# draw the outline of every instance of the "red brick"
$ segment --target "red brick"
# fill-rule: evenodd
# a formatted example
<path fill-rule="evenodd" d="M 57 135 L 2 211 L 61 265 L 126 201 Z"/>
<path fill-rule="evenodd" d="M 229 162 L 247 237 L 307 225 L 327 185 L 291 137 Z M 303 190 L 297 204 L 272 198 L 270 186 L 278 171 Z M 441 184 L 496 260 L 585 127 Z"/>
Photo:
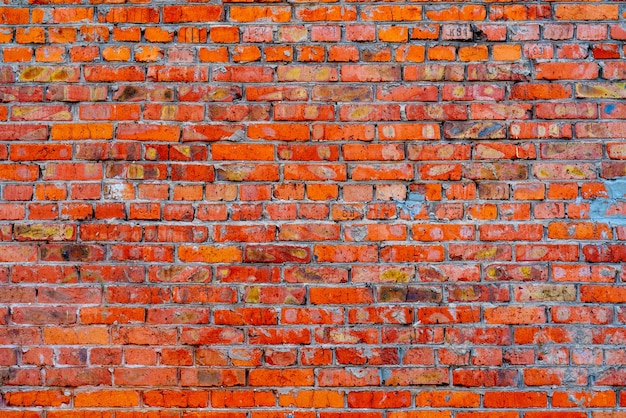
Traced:
<path fill-rule="evenodd" d="M 464 418 L 617 417 L 625 401 L 622 345 L 626 344 L 624 300 L 625 228 L 614 223 L 625 208 L 619 188 L 625 172 L 625 65 L 620 59 L 626 34 L 618 4 L 462 4 L 250 3 L 238 1 L 160 5 L 97 1 L 79 6 L 75 0 L 28 0 L 29 7 L 1 7 L 0 121 L 1 241 L 0 262 L 0 362 L 7 418 L 134 418 L 313 417 Z"/>

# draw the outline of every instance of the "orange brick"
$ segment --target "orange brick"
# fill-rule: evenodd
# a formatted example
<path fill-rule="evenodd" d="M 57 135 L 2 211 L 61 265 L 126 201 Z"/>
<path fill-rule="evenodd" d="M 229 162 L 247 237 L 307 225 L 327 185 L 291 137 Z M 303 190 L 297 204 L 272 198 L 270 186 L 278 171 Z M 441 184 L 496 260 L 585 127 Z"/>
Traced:
<path fill-rule="evenodd" d="M 494 45 L 492 51 L 494 60 L 499 61 L 518 61 L 521 57 L 521 49 L 520 45 Z"/>

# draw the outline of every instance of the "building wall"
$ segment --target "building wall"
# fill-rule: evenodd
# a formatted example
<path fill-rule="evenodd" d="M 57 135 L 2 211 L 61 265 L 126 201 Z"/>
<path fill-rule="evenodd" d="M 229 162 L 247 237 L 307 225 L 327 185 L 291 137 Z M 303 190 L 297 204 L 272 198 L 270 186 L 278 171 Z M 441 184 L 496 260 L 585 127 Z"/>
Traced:
<path fill-rule="evenodd" d="M 5 0 L 0 9 L 0 380 L 1 418 L 626 418 L 626 274 L 622 265 L 626 260 L 626 60 L 626 3 L 614 2 L 314 2 Z"/>

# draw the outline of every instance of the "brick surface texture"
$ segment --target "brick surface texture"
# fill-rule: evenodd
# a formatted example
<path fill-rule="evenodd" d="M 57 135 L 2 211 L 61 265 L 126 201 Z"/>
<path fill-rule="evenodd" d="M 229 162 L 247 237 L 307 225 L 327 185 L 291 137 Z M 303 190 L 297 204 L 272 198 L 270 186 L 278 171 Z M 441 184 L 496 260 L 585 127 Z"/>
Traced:
<path fill-rule="evenodd" d="M 615 1 L 473 1 L 267 0 L 3 0 L 0 11 L 0 418 L 626 418 L 626 48 L 626 3 Z"/>

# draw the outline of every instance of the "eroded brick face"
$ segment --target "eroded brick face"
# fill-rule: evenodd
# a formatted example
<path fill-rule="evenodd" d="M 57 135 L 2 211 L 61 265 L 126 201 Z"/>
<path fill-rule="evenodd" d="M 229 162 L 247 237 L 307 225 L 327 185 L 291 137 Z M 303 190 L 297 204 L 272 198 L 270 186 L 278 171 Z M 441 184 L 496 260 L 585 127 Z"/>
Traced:
<path fill-rule="evenodd" d="M 0 16 L 0 418 L 626 418 L 626 244 L 626 6 L 619 2 L 459 2 L 363 1 L 295 2 L 212 1 L 4 0 Z"/>

